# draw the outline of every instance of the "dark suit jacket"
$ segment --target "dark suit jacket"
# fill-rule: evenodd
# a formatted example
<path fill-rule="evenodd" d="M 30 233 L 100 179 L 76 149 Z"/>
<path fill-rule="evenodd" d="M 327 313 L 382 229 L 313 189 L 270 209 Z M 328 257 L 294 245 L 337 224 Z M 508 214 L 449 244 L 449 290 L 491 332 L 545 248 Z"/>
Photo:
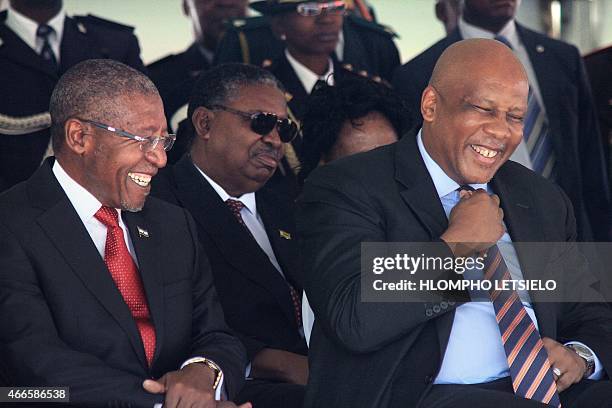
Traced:
<path fill-rule="evenodd" d="M 144 72 L 144 67 L 140 58 L 140 49 L 132 28 L 91 16 L 66 17 L 60 52 L 60 63 L 59 72 L 54 72 L 41 57 L 4 24 L 6 12 L 0 14 L 0 97 L 0 114 L 20 119 L 49 111 L 49 103 L 52 92 L 60 76 L 71 67 L 84 60 L 95 58 L 108 58 L 117 60 Z M 48 145 L 50 134 L 48 129 L 16 135 L 3 135 L 0 127 L 0 179 L 4 179 L 6 188 L 29 178 L 40 164 Z"/>
<path fill-rule="evenodd" d="M 177 370 L 182 362 L 193 356 L 204 356 L 217 362 L 224 371 L 227 391 L 231 397 L 239 391 L 244 377 L 244 349 L 225 324 L 212 282 L 212 277 L 206 256 L 200 249 L 193 220 L 186 211 L 153 198 L 148 199 L 142 211 L 122 214 L 131 236 L 156 333 L 157 344 L 152 367 L 148 368 L 138 330 L 130 312 L 84 226 L 52 172 L 49 158 L 30 179 L 0 196 L 0 359 L 10 364 L 15 386 L 70 386 L 70 402 L 108 404 L 120 402 L 150 408 L 164 397 L 145 393 L 141 384 L 145 378 L 157 378 L 170 371 Z M 138 227 L 148 230 L 149 238 L 139 236 Z"/>
<path fill-rule="evenodd" d="M 608 169 L 610 169 L 609 157 L 612 138 L 612 81 L 609 80 L 609 75 L 612 70 L 612 46 L 598 50 L 584 57 L 585 63 L 594 97 L 595 104 L 598 114 L 602 139 L 604 146 L 604 150 L 608 163 Z M 611 171 L 608 175 L 612 175 Z"/>
<path fill-rule="evenodd" d="M 249 360 L 263 348 L 275 348 L 305 355 L 307 351 L 305 341 L 299 334 L 292 302 L 286 282 L 245 228 L 241 226 L 213 188 L 193 165 L 190 156 L 186 155 L 171 168 L 165 169 L 156 178 L 153 185 L 153 195 L 181 206 L 192 214 L 197 224 L 199 238 L 210 260 L 215 283 L 228 325 L 235 330 L 246 347 Z M 301 292 L 301 286 L 298 282 L 297 246 L 294 240 L 294 217 L 290 199 L 264 188 L 256 193 L 257 209 L 262 219 L 275 254 L 284 274 L 294 287 Z M 288 232 L 292 239 L 286 239 L 281 236 L 280 231 Z"/>
<path fill-rule="evenodd" d="M 517 24 L 518 33 L 527 50 L 536 75 L 548 117 L 557 163 L 557 182 L 569 197 L 573 205 L 577 220 L 578 236 L 579 240 L 609 240 L 608 227 L 611 219 L 610 192 L 598 126 L 590 89 L 581 56 L 574 46 L 548 37 Z M 422 92 L 427 85 L 437 59 L 448 46 L 462 39 L 458 29 L 395 71 L 393 84 L 397 91 L 404 96 L 413 112 L 420 113 L 420 100 Z"/>
<path fill-rule="evenodd" d="M 395 144 L 339 160 L 318 168 L 307 180 L 298 209 L 298 230 L 306 291 L 316 317 L 309 352 L 310 373 L 305 408 L 324 407 L 368 408 L 415 407 L 437 375 L 450 334 L 455 308 L 447 303 L 436 308 L 427 303 L 367 303 L 361 301 L 361 242 L 436 242 L 447 227 L 447 219 L 431 178 L 418 151 L 415 134 L 411 132 Z M 515 163 L 509 162 L 502 166 L 491 182 L 493 190 L 499 195 L 509 232 L 514 242 L 556 242 L 572 240 L 575 234 L 574 219 L 568 200 L 558 187 Z M 600 304 L 533 303 L 541 335 L 556 339 L 576 339 L 590 346 L 606 367 L 612 367 L 612 316 L 608 308 Z M 537 270 L 524 263 L 523 253 L 519 253 L 523 274 L 528 280 Z"/>

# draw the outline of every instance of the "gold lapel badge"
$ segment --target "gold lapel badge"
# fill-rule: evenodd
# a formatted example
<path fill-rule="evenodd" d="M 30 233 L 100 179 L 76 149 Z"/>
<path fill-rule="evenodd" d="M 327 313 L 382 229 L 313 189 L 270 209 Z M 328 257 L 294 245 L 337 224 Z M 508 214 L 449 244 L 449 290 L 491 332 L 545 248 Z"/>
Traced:
<path fill-rule="evenodd" d="M 139 237 L 144 238 L 149 238 L 149 232 L 141 227 L 139 226 L 137 226 L 137 229 Z"/>
<path fill-rule="evenodd" d="M 279 230 L 279 236 L 287 240 L 291 240 L 292 238 L 290 233 L 286 231 L 282 230 Z"/>

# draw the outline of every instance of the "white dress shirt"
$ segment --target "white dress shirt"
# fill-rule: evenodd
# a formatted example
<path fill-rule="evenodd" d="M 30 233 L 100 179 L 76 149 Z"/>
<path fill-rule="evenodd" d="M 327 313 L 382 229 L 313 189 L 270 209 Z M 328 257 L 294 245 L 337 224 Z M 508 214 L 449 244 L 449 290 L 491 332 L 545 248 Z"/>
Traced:
<path fill-rule="evenodd" d="M 541 107 L 542 111 L 546 114 L 545 108 L 541 94 L 537 78 L 529 57 L 527 50 L 521 41 L 516 28 L 516 24 L 514 20 L 510 20 L 498 33 L 494 33 L 475 26 L 468 23 L 461 17 L 458 24 L 460 33 L 463 39 L 480 38 L 492 39 L 496 36 L 502 36 L 506 38 L 512 47 L 514 53 L 522 64 L 527 74 L 530 86 Z M 524 138 L 510 158 L 510 159 L 521 164 L 533 170 L 531 159 Z"/>
<path fill-rule="evenodd" d="M 104 259 L 104 255 L 107 231 L 107 227 L 101 222 L 94 217 L 95 213 L 101 208 L 102 204 L 87 190 L 67 174 L 58 161 L 55 161 L 52 169 L 55 176 L 84 225 L 101 257 Z M 122 211 L 118 208 L 119 215 L 119 226 L 123 229 L 124 238 L 130 253 L 136 264 L 138 265 L 131 239 L 121 215 Z M 224 378 L 223 375 L 215 393 L 215 398 L 219 401 L 224 390 Z M 153 408 L 161 408 L 163 404 L 155 404 Z"/>
<path fill-rule="evenodd" d="M 21 14 L 15 10 L 9 4 L 5 25 L 9 28 L 39 55 L 41 53 L 44 41 L 36 35 L 39 23 Z M 49 43 L 59 65 L 60 62 L 60 47 L 63 34 L 64 23 L 66 16 L 65 10 L 62 8 L 59 13 L 46 23 L 55 31 L 49 35 Z"/>
<path fill-rule="evenodd" d="M 317 81 L 321 80 L 325 82 L 329 85 L 334 85 L 334 70 L 333 61 L 329 57 L 328 64 L 328 69 L 323 75 L 319 76 L 293 57 L 287 49 L 285 49 L 285 55 L 287 59 L 307 93 L 311 93 Z"/>

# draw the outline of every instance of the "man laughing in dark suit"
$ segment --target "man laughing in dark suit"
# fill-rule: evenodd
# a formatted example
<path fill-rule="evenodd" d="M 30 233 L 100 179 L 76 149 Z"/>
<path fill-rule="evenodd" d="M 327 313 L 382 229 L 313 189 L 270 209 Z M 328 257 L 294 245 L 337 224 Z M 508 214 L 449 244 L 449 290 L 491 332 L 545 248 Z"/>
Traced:
<path fill-rule="evenodd" d="M 422 130 L 406 135 L 398 143 L 330 163 L 315 170 L 306 182 L 298 213 L 298 233 L 301 238 L 305 288 L 316 317 L 310 344 L 310 377 L 304 407 L 423 408 L 471 407 L 559 407 L 610 407 L 611 383 L 600 381 L 612 366 L 612 315 L 605 303 L 541 303 L 536 292 L 505 290 L 487 293 L 476 302 L 457 302 L 445 294 L 435 302 L 363 302 L 361 280 L 361 244 L 369 242 L 436 243 L 450 258 L 485 252 L 489 262 L 471 271 L 469 279 L 480 281 L 527 279 L 540 272 L 520 242 L 572 242 L 577 234 L 570 201 L 558 186 L 508 159 L 521 140 L 529 88 L 524 68 L 505 45 L 493 40 L 473 39 L 454 43 L 443 52 L 421 97 Z M 439 277 L 463 281 L 463 277 L 451 271 Z M 555 279 L 563 275 L 564 268 L 555 269 Z M 567 268 L 572 277 L 579 271 Z"/>
<path fill-rule="evenodd" d="M 530 86 L 528 110 L 525 117 L 524 140 L 517 147 L 511 159 L 556 182 L 570 198 L 576 215 L 578 239 L 586 241 L 608 241 L 612 210 L 609 185 L 595 109 L 582 59 L 576 47 L 528 29 L 515 21 L 515 15 L 521 0 L 465 0 L 457 29 L 397 70 L 394 76 L 393 84 L 397 91 L 404 96 L 414 112 L 419 112 L 421 95 L 428 82 L 437 59 L 448 46 L 462 39 L 479 38 L 497 39 L 511 48 L 526 70 Z"/>
<path fill-rule="evenodd" d="M 154 182 L 153 194 L 185 208 L 193 214 L 199 230 L 199 237 L 210 259 L 216 286 L 228 325 L 237 332 L 245 346 L 250 363 L 250 378 L 236 401 L 252 401 L 254 406 L 262 408 L 301 408 L 308 374 L 306 343 L 303 336 L 300 301 L 302 288 L 297 279 L 297 250 L 295 242 L 292 200 L 265 186 L 276 171 L 283 154 L 283 143 L 289 143 L 297 133 L 297 126 L 288 118 L 286 102 L 282 86 L 274 76 L 262 68 L 236 63 L 221 65 L 202 74 L 195 87 L 189 104 L 188 115 L 194 131 L 190 152 L 171 168 L 166 169 Z"/>
<path fill-rule="evenodd" d="M 161 98 L 152 82 L 141 73 L 117 61 L 92 59 L 78 64 L 63 75 L 51 96 L 52 140 L 56 156 L 45 161 L 30 179 L 5 192 L 0 199 L 0 356 L 9 366 L 15 386 L 69 386 L 71 403 L 101 406 L 127 406 L 153 408 L 156 403 L 168 407 L 235 407 L 234 403 L 217 401 L 223 394 L 231 399 L 243 384 L 244 350 L 225 325 L 205 254 L 200 251 L 192 218 L 183 210 L 153 198 L 147 199 L 151 179 L 166 162 L 166 150 L 171 148 L 175 137 L 167 133 Z"/>

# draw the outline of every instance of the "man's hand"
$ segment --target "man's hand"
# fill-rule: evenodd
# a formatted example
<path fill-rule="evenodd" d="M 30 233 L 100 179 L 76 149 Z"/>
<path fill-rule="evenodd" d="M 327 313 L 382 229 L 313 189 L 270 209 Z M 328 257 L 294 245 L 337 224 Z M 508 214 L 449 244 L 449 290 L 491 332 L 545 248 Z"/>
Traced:
<path fill-rule="evenodd" d="M 215 373 L 204 364 L 195 363 L 187 366 L 180 370 L 169 372 L 157 380 L 144 380 L 143 387 L 147 392 L 155 394 L 165 394 L 164 408 L 188 408 L 192 407 L 203 408 L 236 408 L 235 404 L 228 401 L 215 401 L 214 396 L 215 392 L 212 387 L 215 379 Z M 237 408 L 252 408 L 250 403 L 244 403 Z"/>
<path fill-rule="evenodd" d="M 264 349 L 255 355 L 252 364 L 251 377 L 256 378 L 278 380 L 288 383 L 306 385 L 309 373 L 307 356 L 305 356 L 281 350 L 273 349 Z"/>
<path fill-rule="evenodd" d="M 561 376 L 554 375 L 557 386 L 559 392 L 563 391 L 572 385 L 582 380 L 587 368 L 585 360 L 572 350 L 552 339 L 544 337 L 542 340 L 550 362 L 552 367 L 560 370 Z"/>
<path fill-rule="evenodd" d="M 440 238 L 449 245 L 455 256 L 469 256 L 487 249 L 496 243 L 504 233 L 503 222 L 503 211 L 500 207 L 500 201 L 498 195 L 489 195 L 485 190 L 478 190 L 473 192 L 461 191 L 461 200 L 452 210 L 449 216 L 449 226 Z"/>

